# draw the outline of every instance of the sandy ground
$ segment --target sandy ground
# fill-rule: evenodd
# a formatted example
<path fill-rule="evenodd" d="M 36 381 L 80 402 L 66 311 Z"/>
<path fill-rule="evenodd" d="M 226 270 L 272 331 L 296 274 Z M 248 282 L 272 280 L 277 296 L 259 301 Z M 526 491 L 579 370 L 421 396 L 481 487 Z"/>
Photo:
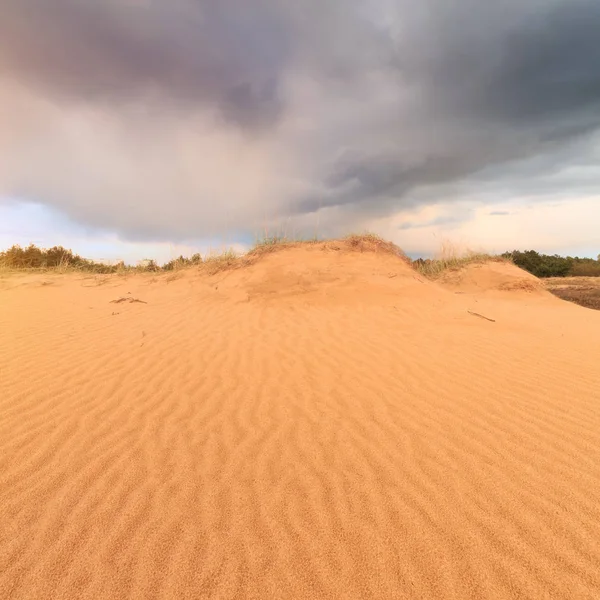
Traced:
<path fill-rule="evenodd" d="M 392 255 L 353 252 L 331 245 L 282 250 L 247 268 L 209 276 L 194 270 L 159 276 L 10 275 L 0 279 L 0 599 L 170 599 L 233 598 L 600 599 L 600 313 L 554 298 L 526 274 L 507 264 L 479 265 L 429 283 Z"/>

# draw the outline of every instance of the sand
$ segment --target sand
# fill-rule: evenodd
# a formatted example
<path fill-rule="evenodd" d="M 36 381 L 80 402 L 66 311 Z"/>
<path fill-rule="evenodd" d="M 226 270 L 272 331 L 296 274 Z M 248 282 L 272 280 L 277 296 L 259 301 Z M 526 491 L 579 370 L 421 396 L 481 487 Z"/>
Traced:
<path fill-rule="evenodd" d="M 171 274 L 118 276 L 67 274 L 6 275 L 0 279 L 0 599 L 306 599 L 337 598 L 418 599 L 600 599 L 600 313 L 556 299 L 513 265 L 490 263 L 447 275 L 438 282 L 427 281 L 397 257 L 328 244 L 286 249 L 266 256 L 251 266 L 211 275 L 192 269 Z"/>

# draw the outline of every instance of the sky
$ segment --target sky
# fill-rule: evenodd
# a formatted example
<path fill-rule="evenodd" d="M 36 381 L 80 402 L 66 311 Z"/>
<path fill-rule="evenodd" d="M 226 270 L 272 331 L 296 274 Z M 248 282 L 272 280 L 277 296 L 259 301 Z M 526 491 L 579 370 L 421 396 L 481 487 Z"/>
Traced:
<path fill-rule="evenodd" d="M 494 252 L 531 248 L 550 253 L 596 256 L 600 249 L 600 4 L 595 0 L 420 0 L 219 0 L 2 0 L 0 47 L 0 247 L 32 242 L 45 246 L 62 244 L 90 258 L 134 261 L 149 257 L 165 261 L 177 255 L 232 246 L 241 251 L 263 233 L 328 237 L 371 230 L 395 242 L 412 256 L 430 256 L 447 240 L 466 248 Z"/>

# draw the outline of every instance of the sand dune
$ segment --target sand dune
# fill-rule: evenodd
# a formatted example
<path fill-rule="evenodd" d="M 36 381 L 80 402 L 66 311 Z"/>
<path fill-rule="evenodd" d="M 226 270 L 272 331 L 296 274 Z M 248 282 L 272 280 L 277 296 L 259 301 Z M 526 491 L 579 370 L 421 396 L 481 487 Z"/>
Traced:
<path fill-rule="evenodd" d="M 0 599 L 399 598 L 440 599 L 600 598 L 600 313 L 563 302 L 540 290 L 535 279 L 509 265 L 487 264 L 455 273 L 436 283 L 425 280 L 395 255 L 351 251 L 343 242 L 283 249 L 242 268 L 211 274 L 192 269 L 169 275 L 97 276 L 39 274 L 6 276 L 0 282 Z"/>
<path fill-rule="evenodd" d="M 543 285 L 536 277 L 512 264 L 504 261 L 491 261 L 484 263 L 471 263 L 460 269 L 450 270 L 442 274 L 439 281 L 446 288 L 463 293 L 517 292 L 534 293 L 549 296 Z"/>

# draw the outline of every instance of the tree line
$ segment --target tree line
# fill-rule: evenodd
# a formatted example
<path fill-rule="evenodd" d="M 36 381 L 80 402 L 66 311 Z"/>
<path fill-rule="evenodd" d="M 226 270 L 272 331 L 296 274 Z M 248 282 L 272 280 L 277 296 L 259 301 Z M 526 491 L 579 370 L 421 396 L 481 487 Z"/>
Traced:
<path fill-rule="evenodd" d="M 123 260 L 113 264 L 107 264 L 84 258 L 70 250 L 60 246 L 56 246 L 46 249 L 31 244 L 25 248 L 15 244 L 9 249 L 0 252 L 0 267 L 17 270 L 22 269 L 46 269 L 67 268 L 103 274 L 107 274 L 130 270 L 155 272 L 160 271 L 170 271 L 185 266 L 189 266 L 202 263 L 202 256 L 198 253 L 190 257 L 181 256 L 166 263 L 161 266 L 151 259 L 140 261 L 139 265 L 135 267 L 126 266 Z"/>
<path fill-rule="evenodd" d="M 541 254 L 533 250 L 520 251 L 515 250 L 501 255 L 515 263 L 514 264 L 540 278 L 549 277 L 584 276 L 600 276 L 600 254 L 596 259 L 554 255 Z"/>

